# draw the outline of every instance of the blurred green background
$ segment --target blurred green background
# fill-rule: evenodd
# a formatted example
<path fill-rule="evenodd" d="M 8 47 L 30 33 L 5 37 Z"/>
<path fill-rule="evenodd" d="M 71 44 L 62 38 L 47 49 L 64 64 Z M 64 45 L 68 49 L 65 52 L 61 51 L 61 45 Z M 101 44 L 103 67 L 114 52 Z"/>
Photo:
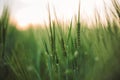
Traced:
<path fill-rule="evenodd" d="M 107 25 L 108 26 L 106 26 L 99 22 L 99 18 L 98 20 L 96 20 L 97 25 L 93 26 L 95 28 L 88 28 L 87 25 L 80 23 L 79 18 L 78 16 L 78 20 L 75 25 L 72 22 L 68 25 L 63 25 L 56 21 L 50 21 L 49 27 L 44 27 L 32 28 L 32 24 L 29 29 L 22 31 L 17 29 L 15 24 L 10 24 L 9 20 L 10 16 L 8 8 L 5 8 L 2 15 L 0 19 L 0 80 L 120 80 L 120 27 L 119 23 L 120 17 L 120 8 L 118 3 L 114 2 L 113 1 L 117 14 L 117 16 L 115 16 L 115 21 L 111 22 L 109 21 L 109 17 L 107 17 L 107 13 L 106 12 Z"/>

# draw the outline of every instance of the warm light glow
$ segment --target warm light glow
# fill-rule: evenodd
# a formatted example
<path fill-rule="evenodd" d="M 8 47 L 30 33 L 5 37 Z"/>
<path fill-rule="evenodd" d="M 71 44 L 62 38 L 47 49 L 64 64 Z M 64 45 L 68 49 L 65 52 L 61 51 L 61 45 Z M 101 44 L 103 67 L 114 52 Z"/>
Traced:
<path fill-rule="evenodd" d="M 13 15 L 19 24 L 19 25 L 24 26 L 25 26 L 32 23 L 33 24 L 39 24 L 37 23 L 43 24 L 44 22 L 48 23 L 48 9 L 47 11 L 48 4 L 49 2 L 51 13 L 51 17 L 53 21 L 55 19 L 54 12 L 54 8 L 58 19 L 64 21 L 71 20 L 76 14 L 77 16 L 78 10 L 78 8 L 79 0 L 18 0 L 21 1 L 24 5 L 24 7 L 20 8 L 17 12 L 13 13 Z M 104 16 L 104 7 L 103 0 L 81 0 L 81 19 L 87 22 L 88 23 L 89 23 L 94 20 L 95 19 L 93 19 L 95 15 L 94 14 L 95 7 L 99 12 L 100 14 L 100 16 Z M 105 0 L 105 1 L 107 4 L 107 6 L 110 6 L 110 0 Z M 101 18 L 104 22 L 104 17 L 102 17 Z"/>

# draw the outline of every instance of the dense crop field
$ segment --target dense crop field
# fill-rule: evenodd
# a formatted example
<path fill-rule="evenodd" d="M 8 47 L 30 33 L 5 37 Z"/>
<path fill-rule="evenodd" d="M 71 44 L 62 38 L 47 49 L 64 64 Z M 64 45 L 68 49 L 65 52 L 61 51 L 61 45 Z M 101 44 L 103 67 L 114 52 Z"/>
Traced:
<path fill-rule="evenodd" d="M 7 9 L 4 9 L 3 14 L 0 19 L 0 80 L 120 80 L 120 27 L 119 22 L 120 18 L 120 13 L 119 4 L 115 3 L 114 4 L 117 14 L 115 21 L 111 22 L 109 21 L 109 17 L 106 17 L 107 21 L 107 25 L 105 26 L 98 22 L 100 21 L 95 21 L 98 23 L 93 27 L 95 28 L 88 28 L 87 25 L 80 23 L 79 18 L 75 25 L 71 22 L 69 25 L 65 25 L 61 24 L 57 21 L 50 21 L 49 27 L 45 26 L 43 29 L 43 27 L 35 28 L 30 27 L 30 28 L 24 31 L 21 31 L 17 29 L 15 25 L 9 23 L 9 13 Z"/>

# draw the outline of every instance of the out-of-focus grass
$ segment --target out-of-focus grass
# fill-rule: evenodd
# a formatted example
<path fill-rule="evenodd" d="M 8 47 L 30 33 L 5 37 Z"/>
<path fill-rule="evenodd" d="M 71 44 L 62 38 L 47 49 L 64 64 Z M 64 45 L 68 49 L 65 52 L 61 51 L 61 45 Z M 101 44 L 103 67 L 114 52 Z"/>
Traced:
<path fill-rule="evenodd" d="M 15 25 L 9 24 L 9 17 L 4 16 L 4 18 L 1 17 L 0 22 L 0 56 L 1 54 L 0 59 L 2 62 L 0 65 L 0 80 L 119 80 L 120 78 L 120 58 L 119 60 L 120 54 L 119 50 L 120 48 L 120 26 L 117 21 L 112 22 L 114 23 L 109 22 L 108 16 L 107 19 L 107 27 L 103 26 L 99 21 L 95 21 L 97 22 L 96 27 L 92 28 L 89 28 L 81 23 L 80 24 L 79 18 L 75 25 L 74 26 L 71 20 L 71 22 L 68 26 L 64 26 L 55 21 L 50 20 L 50 24 L 49 27 L 43 28 L 38 28 L 34 29 L 30 28 L 28 30 L 24 31 L 20 31 L 16 29 Z M 4 32 L 4 26 L 6 30 L 8 31 Z M 7 67 L 1 67 L 2 66 L 6 65 L 5 66 Z M 4 55 L 4 57 L 1 56 Z M 50 14 L 49 17 L 50 19 Z"/>

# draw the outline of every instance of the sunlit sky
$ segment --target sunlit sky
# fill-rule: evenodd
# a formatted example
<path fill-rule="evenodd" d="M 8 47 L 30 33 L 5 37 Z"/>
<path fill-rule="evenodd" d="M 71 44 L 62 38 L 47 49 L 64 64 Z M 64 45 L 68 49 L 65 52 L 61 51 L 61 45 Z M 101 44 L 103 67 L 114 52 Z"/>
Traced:
<path fill-rule="evenodd" d="M 70 20 L 75 17 L 75 14 L 76 16 L 78 12 L 78 8 L 79 0 L 0 0 L 0 14 L 2 10 L 4 4 L 8 4 L 10 8 L 11 12 L 11 17 L 15 19 L 17 23 L 21 26 L 25 26 L 31 23 L 34 24 L 42 24 L 46 22 L 47 24 L 48 20 L 48 10 L 47 8 L 49 3 L 52 21 L 53 20 L 55 19 L 54 14 L 54 10 L 55 10 L 57 17 L 59 20 L 66 21 Z M 104 0 L 106 4 L 105 6 L 103 0 L 81 0 L 81 16 L 82 20 L 86 20 L 84 21 L 88 22 L 92 21 L 93 17 L 95 14 L 94 15 L 94 10 L 97 9 L 102 17 L 100 18 L 104 20 L 104 6 L 109 7 L 111 7 L 111 0 Z"/>

